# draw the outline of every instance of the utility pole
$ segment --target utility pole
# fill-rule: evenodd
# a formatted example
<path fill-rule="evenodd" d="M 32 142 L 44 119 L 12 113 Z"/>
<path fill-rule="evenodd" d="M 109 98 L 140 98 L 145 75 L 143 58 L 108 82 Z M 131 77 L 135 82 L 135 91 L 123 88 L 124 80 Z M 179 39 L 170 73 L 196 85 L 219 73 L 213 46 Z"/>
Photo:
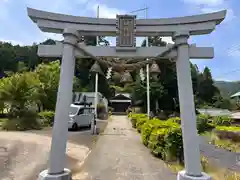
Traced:
<path fill-rule="evenodd" d="M 149 64 L 146 65 L 147 80 L 147 112 L 149 118 L 150 116 L 150 79 L 149 68 Z M 148 9 L 146 6 L 145 11 L 145 17 L 147 20 L 148 14 Z M 148 37 L 146 37 L 146 47 L 147 47 L 149 46 L 148 41 Z M 149 60 L 148 58 L 147 60 Z"/>
<path fill-rule="evenodd" d="M 147 73 L 146 77 L 147 75 L 146 81 L 147 79 L 147 113 L 149 118 L 150 116 L 150 81 L 149 68 L 149 64 L 147 64 L 146 67 L 146 75 Z M 130 13 L 134 13 L 138 12 L 145 11 L 145 19 L 147 19 L 148 15 L 148 8 L 146 5 L 145 8 L 138 9 L 130 12 Z M 148 47 L 149 46 L 148 37 L 146 37 L 146 47 Z M 147 60 L 149 60 L 148 58 Z"/>
<path fill-rule="evenodd" d="M 94 103 L 95 107 L 95 117 L 96 119 L 94 121 L 97 119 L 97 113 L 98 97 L 98 72 L 95 72 L 95 105 Z M 92 127 L 91 125 L 92 133 L 95 134 L 95 129 L 96 129 L 95 125 L 96 126 L 95 122 L 93 122 L 92 123 Z M 96 46 L 100 45 L 99 44 L 99 38 L 97 35 L 96 40 Z M 97 18 L 99 18 L 99 6 L 98 4 L 97 11 Z"/>

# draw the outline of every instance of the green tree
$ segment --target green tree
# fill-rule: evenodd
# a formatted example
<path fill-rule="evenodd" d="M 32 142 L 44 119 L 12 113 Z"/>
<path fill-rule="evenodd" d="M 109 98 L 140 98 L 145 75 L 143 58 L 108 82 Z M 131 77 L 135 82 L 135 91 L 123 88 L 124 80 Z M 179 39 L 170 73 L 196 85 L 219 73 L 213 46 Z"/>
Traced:
<path fill-rule="evenodd" d="M 55 108 L 57 97 L 58 88 L 59 84 L 60 74 L 60 62 L 59 60 L 48 63 L 44 64 L 44 63 L 38 65 L 35 71 L 39 79 L 40 83 L 40 88 L 41 96 L 39 97 L 40 99 L 41 105 L 44 111 L 45 110 L 55 110 Z M 81 80 L 78 78 L 74 77 L 73 84 L 73 91 L 81 91 L 82 89 L 81 84 Z"/>
<path fill-rule="evenodd" d="M 39 102 L 39 97 L 40 93 L 39 90 L 40 82 L 36 73 L 32 72 L 25 72 L 23 73 L 16 73 L 9 77 L 2 78 L 0 81 L 0 100 L 8 105 L 10 109 L 8 113 L 8 120 L 2 124 L 3 129 L 10 130 L 18 130 L 37 129 L 41 127 L 37 120 L 37 105 Z"/>
<path fill-rule="evenodd" d="M 40 100 L 43 110 L 54 110 L 55 108 L 56 101 L 57 95 L 58 86 L 60 75 L 60 63 L 59 61 L 55 61 L 47 64 L 42 64 L 38 65 L 35 71 L 38 76 L 41 85 L 40 89 L 41 93 Z"/>
<path fill-rule="evenodd" d="M 40 86 L 40 82 L 37 75 L 35 73 L 31 72 L 26 72 L 24 73 L 16 73 L 13 75 L 9 77 L 3 78 L 0 80 L 0 100 L 10 105 L 10 111 L 12 111 L 17 108 L 18 109 L 25 109 L 26 106 L 31 105 L 35 106 L 38 102 L 39 97 L 40 93 L 39 90 Z"/>
<path fill-rule="evenodd" d="M 198 91 L 198 95 L 197 95 L 200 101 L 200 102 L 205 103 L 209 103 L 211 104 L 215 95 L 220 94 L 220 93 L 217 87 L 214 86 L 214 81 L 213 81 L 210 69 L 207 67 L 205 67 L 203 73 L 200 73 L 199 76 Z"/>
<path fill-rule="evenodd" d="M 235 110 L 239 109 L 238 104 L 238 102 L 237 101 L 223 96 L 220 93 L 218 94 L 213 97 L 213 106 L 217 108 L 224 109 Z"/>
<path fill-rule="evenodd" d="M 0 72 L 3 73 L 5 71 L 14 71 L 14 73 L 17 69 L 16 56 L 16 52 L 13 46 L 9 43 L 0 42 Z"/>
<path fill-rule="evenodd" d="M 193 93 L 196 94 L 198 90 L 199 73 L 200 73 L 196 64 L 192 64 L 190 61 L 191 73 L 192 81 L 193 89 Z"/>
<path fill-rule="evenodd" d="M 132 90 L 132 97 L 134 101 L 139 101 L 140 99 L 143 103 L 144 105 L 144 109 L 146 112 L 147 108 L 147 89 L 146 82 L 141 82 L 140 78 L 139 77 L 136 79 L 136 83 Z M 159 82 L 153 81 L 151 78 L 150 83 L 150 94 L 151 110 L 155 110 L 156 106 L 156 101 L 160 100 L 164 95 L 164 89 L 163 85 Z"/>
<path fill-rule="evenodd" d="M 160 36 L 150 36 L 152 37 L 148 37 L 148 45 L 149 47 L 154 46 L 166 46 L 167 44 L 165 41 L 164 42 Z M 146 47 L 146 39 L 143 40 L 145 41 L 143 41 L 141 46 L 144 47 Z"/>

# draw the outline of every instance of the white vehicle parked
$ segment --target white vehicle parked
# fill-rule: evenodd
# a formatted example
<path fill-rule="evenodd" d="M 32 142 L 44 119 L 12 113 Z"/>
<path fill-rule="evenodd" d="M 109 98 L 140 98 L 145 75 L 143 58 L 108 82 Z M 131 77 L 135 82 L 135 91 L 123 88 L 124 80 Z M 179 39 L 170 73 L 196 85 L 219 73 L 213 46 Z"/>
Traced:
<path fill-rule="evenodd" d="M 85 107 L 82 105 L 77 105 L 71 104 L 70 106 L 70 110 L 68 124 L 68 129 L 76 130 L 80 127 L 91 127 L 91 124 L 94 119 L 95 119 L 94 108 L 92 107 Z"/>

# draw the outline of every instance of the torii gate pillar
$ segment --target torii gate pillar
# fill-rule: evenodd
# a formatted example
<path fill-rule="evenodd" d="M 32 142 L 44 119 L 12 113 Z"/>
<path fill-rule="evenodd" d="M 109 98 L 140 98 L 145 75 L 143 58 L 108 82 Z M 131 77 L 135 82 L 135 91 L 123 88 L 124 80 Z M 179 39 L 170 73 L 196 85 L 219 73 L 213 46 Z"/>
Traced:
<path fill-rule="evenodd" d="M 52 134 L 52 140 L 50 153 L 49 160 L 49 169 L 41 172 L 39 176 L 39 180 L 71 180 L 71 170 L 65 169 L 66 161 L 66 155 L 65 157 L 66 150 L 66 146 L 68 138 L 68 119 L 69 109 L 71 102 L 72 96 L 73 82 L 75 67 L 75 47 L 71 44 L 76 44 L 78 40 L 78 34 L 76 30 L 72 29 L 65 29 L 63 33 L 64 38 L 63 47 L 63 55 L 61 65 L 60 78 L 57 97 L 56 110 L 54 120 L 54 124 Z M 59 172 L 62 171 L 64 172 Z"/>
<path fill-rule="evenodd" d="M 189 32 L 179 32 L 174 35 L 173 39 L 175 43 L 178 47 L 177 51 L 178 55 L 176 61 L 177 76 L 178 88 L 179 99 L 180 105 L 180 111 L 182 131 L 184 151 L 184 156 L 185 170 L 178 173 L 178 180 L 209 180 L 212 178 L 201 171 L 200 154 L 198 136 L 196 125 L 196 118 L 194 101 L 192 84 L 190 64 L 189 61 L 189 46 L 188 44 Z"/>

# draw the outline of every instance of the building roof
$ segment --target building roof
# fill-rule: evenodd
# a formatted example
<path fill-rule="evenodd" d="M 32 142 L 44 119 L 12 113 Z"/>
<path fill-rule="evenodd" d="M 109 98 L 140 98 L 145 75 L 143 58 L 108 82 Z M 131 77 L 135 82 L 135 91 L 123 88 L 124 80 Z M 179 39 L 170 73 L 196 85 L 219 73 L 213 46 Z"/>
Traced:
<path fill-rule="evenodd" d="M 122 95 L 128 98 L 131 98 L 131 95 L 128 93 L 116 93 L 115 97 L 121 95 Z"/>
<path fill-rule="evenodd" d="M 239 97 L 240 95 L 240 91 L 236 93 L 229 97 L 231 97 L 231 98 L 235 97 Z"/>
<path fill-rule="evenodd" d="M 116 97 L 114 97 L 109 101 L 112 102 L 131 102 L 131 99 L 130 94 L 124 93 L 118 93 L 114 96 Z"/>
<path fill-rule="evenodd" d="M 211 116 L 229 116 L 231 115 L 231 111 L 230 111 L 226 109 L 208 108 L 210 109 L 198 109 L 196 110 L 202 114 L 207 114 Z"/>
<path fill-rule="evenodd" d="M 95 92 L 77 92 L 75 93 L 80 93 L 89 97 L 95 97 Z M 102 97 L 105 97 L 99 92 L 98 91 L 98 95 Z"/>

